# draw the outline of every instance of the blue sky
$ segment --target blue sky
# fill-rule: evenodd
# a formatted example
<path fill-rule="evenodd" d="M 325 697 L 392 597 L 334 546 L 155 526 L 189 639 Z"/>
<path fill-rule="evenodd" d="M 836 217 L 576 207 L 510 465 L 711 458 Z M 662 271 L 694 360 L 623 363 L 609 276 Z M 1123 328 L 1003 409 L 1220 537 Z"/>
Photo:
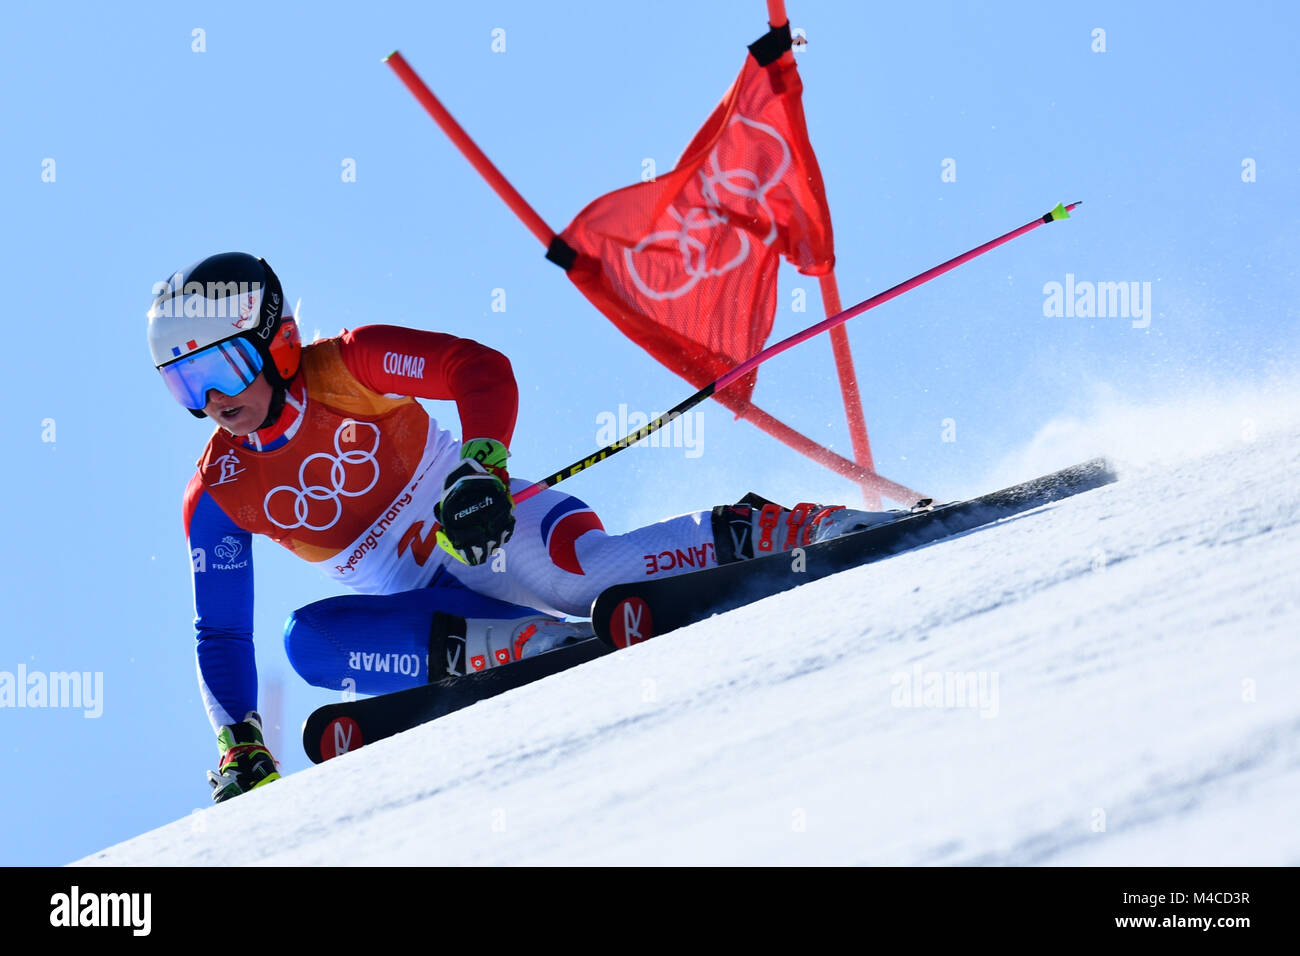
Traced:
<path fill-rule="evenodd" d="M 717 3 L 603 4 L 46 4 L 5 7 L 0 35 L 0 193 L 8 346 L 0 356 L 7 455 L 0 479 L 9 544 L 0 560 L 5 602 L 0 670 L 102 673 L 102 716 L 71 709 L 0 709 L 0 813 L 8 822 L 0 863 L 62 863 L 209 805 L 203 775 L 216 753 L 194 680 L 191 594 L 179 499 L 208 431 L 174 404 L 148 361 L 144 316 L 153 282 L 214 251 L 250 250 L 273 263 L 309 337 L 380 321 L 452 332 L 501 348 L 513 360 L 522 398 L 511 472 L 538 477 L 595 448 L 602 415 L 669 408 L 692 390 L 641 353 L 583 300 L 380 61 L 397 47 L 556 231 L 595 196 L 638 180 L 646 158 L 667 170 L 741 67 L 745 46 L 766 29 L 762 1 Z M 952 496 L 1054 417 L 1083 413 L 1102 391 L 1140 400 L 1196 393 L 1209 385 L 1293 377 L 1300 355 L 1296 276 L 1300 159 L 1293 42 L 1299 19 L 1292 4 L 871 4 L 790 2 L 791 22 L 809 37 L 800 61 L 809 126 L 831 200 L 843 301 L 847 306 L 1071 199 L 1085 202 L 1071 221 L 1040 230 L 849 324 L 879 471 L 935 495 Z M 617 530 L 757 491 L 775 499 L 854 498 L 855 490 L 713 405 L 701 408 L 697 448 L 633 448 L 570 484 Z M 291 773 L 306 767 L 295 731 L 310 708 L 336 696 L 301 684 L 285 663 L 279 629 L 291 609 L 335 592 L 323 576 L 268 542 L 258 542 L 257 636 L 263 684 L 283 686 L 281 763 Z M 846 455 L 850 451 L 827 341 L 819 339 L 773 361 L 761 371 L 756 402 Z M 1045 283 L 1075 281 L 1151 283 L 1151 324 L 1139 329 L 1126 317 L 1045 317 Z M 822 317 L 815 282 L 784 270 L 773 342 Z M 809 311 L 791 311 L 793 289 L 808 290 Z M 431 404 L 431 413 L 455 428 L 454 408 Z M 490 310 L 495 289 L 505 289 L 506 311 Z M 505 31 L 505 52 L 491 50 L 496 28 Z"/>

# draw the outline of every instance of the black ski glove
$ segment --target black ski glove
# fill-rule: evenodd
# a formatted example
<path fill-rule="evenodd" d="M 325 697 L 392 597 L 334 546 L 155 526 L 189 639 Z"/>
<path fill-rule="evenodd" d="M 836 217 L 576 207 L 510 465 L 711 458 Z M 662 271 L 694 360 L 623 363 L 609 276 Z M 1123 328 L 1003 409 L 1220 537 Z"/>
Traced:
<path fill-rule="evenodd" d="M 514 504 L 505 484 L 496 475 L 472 458 L 468 458 L 449 473 L 445 481 L 442 499 L 435 507 L 435 516 L 441 526 L 437 534 L 438 543 L 461 562 L 471 565 L 479 565 L 487 562 L 495 551 L 507 542 L 515 526 Z"/>

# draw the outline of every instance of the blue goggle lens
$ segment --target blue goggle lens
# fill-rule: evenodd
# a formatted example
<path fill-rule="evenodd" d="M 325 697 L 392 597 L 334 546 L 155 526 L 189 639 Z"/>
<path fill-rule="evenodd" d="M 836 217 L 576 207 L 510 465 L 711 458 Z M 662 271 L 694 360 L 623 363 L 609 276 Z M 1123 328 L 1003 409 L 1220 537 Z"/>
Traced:
<path fill-rule="evenodd" d="M 159 370 L 171 394 L 186 408 L 200 411 L 207 403 L 207 392 L 214 389 L 225 395 L 234 397 L 246 389 L 262 370 L 262 356 L 252 344 L 242 337 L 230 339 L 202 349 L 164 366 Z"/>

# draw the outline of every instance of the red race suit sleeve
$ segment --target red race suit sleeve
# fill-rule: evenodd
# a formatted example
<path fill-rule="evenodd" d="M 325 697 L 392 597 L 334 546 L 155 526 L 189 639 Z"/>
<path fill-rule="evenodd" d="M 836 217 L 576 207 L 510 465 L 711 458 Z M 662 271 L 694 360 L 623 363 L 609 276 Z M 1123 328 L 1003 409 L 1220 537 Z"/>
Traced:
<path fill-rule="evenodd" d="M 462 426 L 461 439 L 492 438 L 509 445 L 518 414 L 518 389 L 510 362 L 502 353 L 476 342 L 446 334 L 385 325 L 369 325 L 344 333 L 341 339 L 341 357 L 354 376 L 364 385 L 380 393 L 456 402 Z"/>

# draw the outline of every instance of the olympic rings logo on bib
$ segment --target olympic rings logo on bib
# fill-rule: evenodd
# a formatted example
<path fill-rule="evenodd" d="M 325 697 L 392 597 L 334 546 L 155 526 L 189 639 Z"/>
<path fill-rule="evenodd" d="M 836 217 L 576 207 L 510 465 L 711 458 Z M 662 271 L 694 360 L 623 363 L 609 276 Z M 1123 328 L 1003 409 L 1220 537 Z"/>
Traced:
<path fill-rule="evenodd" d="M 283 530 L 303 528 L 312 531 L 325 531 L 337 524 L 343 514 L 342 499 L 360 497 L 374 488 L 380 477 L 380 468 L 376 455 L 380 441 L 380 429 L 373 423 L 348 420 L 341 424 L 334 434 L 334 456 L 324 452 L 315 453 L 304 459 L 299 468 L 299 486 L 279 485 L 268 492 L 264 500 L 264 510 L 268 519 Z M 370 428 L 374 437 L 373 446 L 367 451 L 341 449 L 345 436 L 351 441 L 355 440 L 356 428 Z M 316 461 L 328 462 L 328 484 L 309 483 L 308 471 Z M 364 474 L 358 470 L 368 465 L 372 470 L 369 482 L 362 488 L 348 488 L 349 482 L 353 484 Z M 328 504 L 313 509 L 314 502 L 330 502 L 333 513 L 325 523 L 319 523 L 321 518 L 328 516 Z M 280 520 L 288 517 L 291 509 L 292 521 Z M 273 503 L 280 516 L 273 513 Z"/>

